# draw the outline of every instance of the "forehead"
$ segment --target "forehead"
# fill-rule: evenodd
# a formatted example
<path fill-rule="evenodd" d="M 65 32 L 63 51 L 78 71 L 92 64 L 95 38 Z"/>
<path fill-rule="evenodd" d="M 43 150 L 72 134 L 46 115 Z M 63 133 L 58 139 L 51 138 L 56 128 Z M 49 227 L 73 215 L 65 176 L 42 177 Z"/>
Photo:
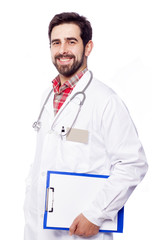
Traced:
<path fill-rule="evenodd" d="M 73 23 L 65 23 L 57 26 L 56 26 L 52 29 L 51 36 L 51 40 L 56 39 L 54 38 L 59 39 L 63 39 L 73 37 L 78 38 L 82 38 L 80 37 L 81 31 L 78 25 L 77 25 Z"/>

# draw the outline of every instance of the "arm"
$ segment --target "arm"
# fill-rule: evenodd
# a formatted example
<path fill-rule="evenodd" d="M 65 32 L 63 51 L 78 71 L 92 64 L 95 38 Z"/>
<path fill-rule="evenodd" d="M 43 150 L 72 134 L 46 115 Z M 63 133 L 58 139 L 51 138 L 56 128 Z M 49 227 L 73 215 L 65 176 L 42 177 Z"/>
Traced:
<path fill-rule="evenodd" d="M 83 211 L 83 215 L 79 216 L 73 223 L 71 226 L 71 234 L 78 234 L 83 233 L 83 236 L 91 235 L 95 235 L 97 228 L 94 227 L 101 226 L 104 220 L 112 220 L 116 216 L 118 212 L 124 205 L 135 188 L 143 178 L 147 170 L 147 165 L 145 156 L 142 145 L 139 140 L 137 132 L 128 112 L 122 101 L 119 99 L 117 95 L 113 94 L 107 104 L 102 117 L 101 128 L 100 132 L 105 144 L 105 148 L 110 160 L 111 170 L 110 168 L 111 173 L 104 187 L 99 192 L 97 196 L 92 203 L 89 208 Z M 84 228 L 83 222 L 87 220 L 88 228 Z"/>
<path fill-rule="evenodd" d="M 110 99 L 104 111 L 102 119 L 101 128 L 101 134 L 105 144 L 105 148 L 110 160 L 111 168 L 111 173 L 103 189 L 101 189 L 99 193 L 92 203 L 89 209 L 86 209 L 83 213 L 86 218 L 93 223 L 100 227 L 104 220 L 113 220 L 117 213 L 124 205 L 135 188 L 140 182 L 144 176 L 147 171 L 147 167 L 146 158 L 135 127 L 125 106 L 121 100 L 119 99 L 117 95 L 113 94 Z"/>

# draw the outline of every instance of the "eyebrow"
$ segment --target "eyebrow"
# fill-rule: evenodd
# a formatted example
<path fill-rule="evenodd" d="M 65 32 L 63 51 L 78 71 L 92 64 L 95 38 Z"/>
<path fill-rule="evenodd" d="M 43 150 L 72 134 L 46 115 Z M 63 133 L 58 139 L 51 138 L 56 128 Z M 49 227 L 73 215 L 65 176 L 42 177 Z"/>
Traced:
<path fill-rule="evenodd" d="M 51 43 L 56 42 L 61 40 L 59 39 L 54 39 L 51 41 Z"/>
<path fill-rule="evenodd" d="M 67 38 L 67 40 L 75 40 L 77 42 L 79 41 L 75 38 L 73 37 L 69 37 L 71 38 Z"/>
<path fill-rule="evenodd" d="M 65 40 L 73 40 L 77 42 L 79 41 L 74 37 L 67 37 L 69 38 L 65 38 Z M 52 43 L 60 41 L 60 39 L 54 39 L 50 42 Z"/>

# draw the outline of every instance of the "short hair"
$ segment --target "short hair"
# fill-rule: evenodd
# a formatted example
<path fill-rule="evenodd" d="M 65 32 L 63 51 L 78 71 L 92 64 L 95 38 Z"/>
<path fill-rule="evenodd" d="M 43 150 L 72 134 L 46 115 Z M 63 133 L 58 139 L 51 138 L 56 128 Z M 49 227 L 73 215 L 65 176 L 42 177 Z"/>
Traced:
<path fill-rule="evenodd" d="M 73 23 L 79 26 L 81 33 L 80 37 L 81 36 L 84 46 L 92 39 L 92 28 L 90 22 L 85 18 L 87 17 L 81 16 L 77 13 L 73 12 L 65 12 L 58 14 L 54 16 L 49 25 L 48 32 L 49 40 L 51 45 L 51 35 L 52 29 L 56 26 L 66 23 Z"/>

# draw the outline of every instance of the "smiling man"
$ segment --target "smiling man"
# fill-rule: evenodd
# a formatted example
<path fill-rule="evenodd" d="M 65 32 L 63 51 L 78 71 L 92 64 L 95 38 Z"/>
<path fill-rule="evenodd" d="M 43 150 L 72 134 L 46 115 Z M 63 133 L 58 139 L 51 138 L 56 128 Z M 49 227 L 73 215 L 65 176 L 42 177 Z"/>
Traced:
<path fill-rule="evenodd" d="M 37 146 L 35 160 L 28 178 L 25 205 L 25 216 L 26 220 L 25 229 L 25 240 L 79 240 L 83 239 L 98 240 L 113 240 L 113 233 L 100 233 L 99 230 L 104 221 L 109 222 L 115 218 L 118 212 L 123 206 L 137 185 L 143 178 L 147 170 L 146 158 L 135 128 L 127 109 L 119 97 L 108 87 L 101 82 L 93 78 L 87 67 L 87 61 L 93 47 L 92 36 L 92 29 L 89 22 L 86 18 L 75 13 L 62 13 L 56 15 L 51 21 L 49 27 L 49 37 L 52 61 L 59 74 L 52 82 L 52 89 L 46 95 L 43 100 L 44 104 L 40 116 L 40 122 L 37 126 Z M 86 173 L 100 175 L 111 175 L 103 187 L 89 205 L 86 209 L 82 209 L 78 216 L 74 219 L 70 227 L 70 231 L 51 230 L 43 229 L 43 219 L 45 207 L 46 183 L 46 175 L 48 170 L 65 172 Z M 81 98 L 80 94 L 75 96 L 73 101 L 70 101 L 76 93 L 81 93 L 83 90 L 85 93 L 84 101 L 80 103 Z M 74 131 L 74 137 L 71 135 Z M 81 131 L 81 137 L 78 135 Z M 68 127 L 71 131 L 67 131 Z"/>
<path fill-rule="evenodd" d="M 86 60 L 84 64 L 84 57 L 85 53 L 83 44 L 82 40 L 80 36 L 80 30 L 78 26 L 74 24 L 63 24 L 61 25 L 56 27 L 52 30 L 51 37 L 51 46 L 52 60 L 58 71 L 61 75 L 61 79 L 62 78 L 64 77 L 62 76 L 69 77 L 79 70 L 80 72 L 86 65 Z M 69 36 L 73 36 L 74 37 L 69 37 Z"/>
<path fill-rule="evenodd" d="M 87 58 L 92 50 L 93 44 L 91 40 L 89 40 L 85 46 L 83 43 L 83 41 L 81 37 L 81 31 L 78 25 L 77 25 L 73 23 L 63 23 L 63 24 L 56 26 L 52 29 L 50 37 L 51 45 L 51 50 L 52 60 L 60 75 L 61 85 L 71 78 L 71 76 L 83 70 L 87 67 Z"/>

